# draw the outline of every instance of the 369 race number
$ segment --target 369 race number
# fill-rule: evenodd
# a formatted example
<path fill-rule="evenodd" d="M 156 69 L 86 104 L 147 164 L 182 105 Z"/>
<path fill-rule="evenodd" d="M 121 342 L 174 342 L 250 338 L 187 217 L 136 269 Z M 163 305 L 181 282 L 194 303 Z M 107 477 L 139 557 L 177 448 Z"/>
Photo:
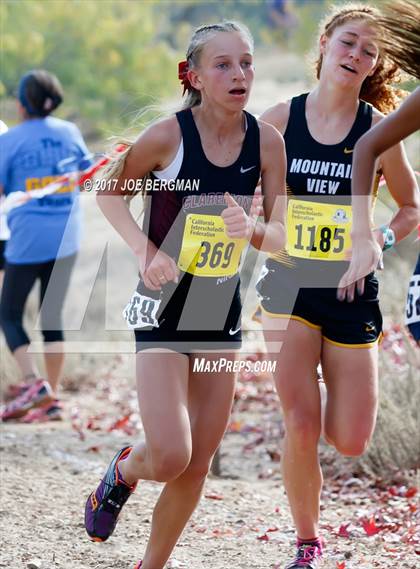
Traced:
<path fill-rule="evenodd" d="M 180 255 L 178 261 L 178 265 L 181 270 L 200 276 L 216 277 L 227 276 L 233 276 L 238 270 L 242 251 L 246 242 L 244 239 L 232 239 L 226 236 L 224 220 L 219 215 L 189 214 L 186 219 Z"/>

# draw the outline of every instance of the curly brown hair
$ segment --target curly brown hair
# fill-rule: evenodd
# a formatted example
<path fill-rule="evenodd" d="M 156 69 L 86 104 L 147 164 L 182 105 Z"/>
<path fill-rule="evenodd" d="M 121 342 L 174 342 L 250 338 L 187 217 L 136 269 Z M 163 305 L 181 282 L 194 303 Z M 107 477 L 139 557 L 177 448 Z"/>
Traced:
<path fill-rule="evenodd" d="M 386 114 L 394 110 L 398 105 L 401 99 L 405 95 L 404 91 L 394 87 L 391 85 L 401 81 L 401 77 L 400 70 L 397 64 L 390 60 L 385 53 L 380 52 L 376 68 L 374 74 L 366 78 L 362 85 L 360 93 L 360 98 L 371 104 L 380 111 Z M 365 20 L 377 28 L 382 14 L 377 8 L 366 4 L 350 3 L 339 6 L 332 6 L 330 11 L 320 25 L 320 35 L 325 35 L 330 38 L 336 28 L 351 20 Z M 323 59 L 321 52 L 315 64 L 316 75 L 319 80 Z"/>

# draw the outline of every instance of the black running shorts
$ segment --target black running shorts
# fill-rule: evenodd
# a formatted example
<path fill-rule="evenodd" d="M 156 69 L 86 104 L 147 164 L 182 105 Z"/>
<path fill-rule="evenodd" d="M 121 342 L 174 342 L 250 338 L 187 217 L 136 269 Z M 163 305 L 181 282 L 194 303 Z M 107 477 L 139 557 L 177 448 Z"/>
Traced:
<path fill-rule="evenodd" d="M 378 299 L 378 282 L 373 273 L 366 277 L 365 290 L 363 295 L 356 295 L 353 302 L 341 301 L 337 300 L 337 288 L 332 287 L 324 287 L 302 286 L 302 274 L 297 270 L 286 266 L 272 259 L 268 259 L 257 284 L 257 291 L 263 311 L 273 317 L 282 317 L 294 319 L 321 331 L 323 338 L 327 341 L 338 346 L 357 348 L 369 347 L 380 339 L 382 331 L 382 319 Z"/>
<path fill-rule="evenodd" d="M 5 247 L 7 242 L 4 240 L 0 240 L 0 270 L 2 270 L 4 269 L 5 261 L 4 253 L 5 251 Z"/>

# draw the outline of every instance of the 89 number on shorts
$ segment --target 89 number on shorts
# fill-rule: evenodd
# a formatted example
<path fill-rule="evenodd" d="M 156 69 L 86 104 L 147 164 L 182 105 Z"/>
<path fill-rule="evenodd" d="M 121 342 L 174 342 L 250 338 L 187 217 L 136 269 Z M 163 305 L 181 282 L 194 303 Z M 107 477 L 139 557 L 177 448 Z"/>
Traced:
<path fill-rule="evenodd" d="M 314 225 L 310 226 L 306 226 L 302 224 L 299 224 L 295 226 L 296 228 L 297 238 L 294 247 L 298 250 L 304 250 L 315 253 L 327 254 L 331 252 L 336 254 L 340 253 L 344 250 L 345 242 L 344 237 L 345 229 L 334 226 L 318 226 Z"/>
<path fill-rule="evenodd" d="M 157 312 L 161 303 L 161 299 L 154 299 L 145 295 L 139 294 L 136 290 L 123 312 L 123 316 L 129 329 L 136 329 L 148 327 L 158 327 L 159 325 L 157 318 Z"/>
<path fill-rule="evenodd" d="M 200 268 L 209 267 L 212 269 L 220 268 L 224 269 L 228 267 L 231 261 L 235 245 L 233 242 L 226 243 L 222 242 L 218 242 L 212 245 L 209 241 L 203 241 L 199 253 L 199 257 L 195 267 Z"/>

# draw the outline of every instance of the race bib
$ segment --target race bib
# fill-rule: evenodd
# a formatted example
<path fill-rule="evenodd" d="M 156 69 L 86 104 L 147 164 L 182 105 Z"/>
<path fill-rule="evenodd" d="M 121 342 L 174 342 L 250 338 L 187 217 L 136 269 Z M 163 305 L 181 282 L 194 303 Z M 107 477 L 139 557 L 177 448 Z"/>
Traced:
<path fill-rule="evenodd" d="M 129 329 L 137 329 L 149 327 L 160 327 L 156 316 L 161 303 L 161 299 L 154 299 L 146 295 L 141 294 L 136 291 L 123 311 L 123 316 L 127 324 Z"/>
<path fill-rule="evenodd" d="M 406 325 L 418 323 L 420 322 L 420 275 L 417 274 L 412 276 L 410 280 L 410 284 L 407 297 L 406 312 L 406 317 L 405 321 Z"/>
<path fill-rule="evenodd" d="M 287 220 L 287 245 L 286 249 L 290 256 L 308 259 L 319 259 L 333 261 L 340 261 L 345 260 L 345 252 L 351 248 L 351 205 L 337 205 L 297 200 L 290 200 L 288 205 Z"/>
<path fill-rule="evenodd" d="M 181 270 L 198 276 L 211 277 L 233 276 L 237 273 L 243 248 L 247 242 L 245 239 L 233 239 L 228 237 L 225 232 L 225 224 L 222 217 L 217 215 L 187 214 L 180 255 L 178 261 L 178 266 Z"/>

